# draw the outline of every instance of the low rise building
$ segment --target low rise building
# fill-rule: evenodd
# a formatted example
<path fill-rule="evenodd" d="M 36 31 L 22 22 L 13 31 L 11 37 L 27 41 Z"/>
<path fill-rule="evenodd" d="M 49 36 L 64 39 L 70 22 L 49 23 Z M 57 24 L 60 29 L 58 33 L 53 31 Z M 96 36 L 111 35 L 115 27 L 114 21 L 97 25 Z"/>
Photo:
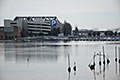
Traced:
<path fill-rule="evenodd" d="M 13 39 L 14 37 L 12 36 L 14 36 L 13 32 L 14 34 L 14 27 L 4 27 L 4 31 L 5 39 Z"/>
<path fill-rule="evenodd" d="M 73 30 L 73 35 L 75 35 L 76 37 L 76 35 L 80 37 L 110 37 L 114 36 L 114 35 L 113 31 L 109 30 L 104 31 L 100 30 L 102 31 L 96 30 L 89 30 L 85 29 L 81 29 L 76 32 L 77 31 Z"/>

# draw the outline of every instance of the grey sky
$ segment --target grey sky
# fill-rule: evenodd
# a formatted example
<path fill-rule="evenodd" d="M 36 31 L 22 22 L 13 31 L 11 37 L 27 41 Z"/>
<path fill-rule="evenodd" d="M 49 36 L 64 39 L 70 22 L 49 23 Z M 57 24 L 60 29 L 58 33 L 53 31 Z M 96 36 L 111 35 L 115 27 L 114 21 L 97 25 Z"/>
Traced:
<path fill-rule="evenodd" d="M 41 15 L 39 16 L 48 15 L 46 16 L 56 15 L 62 23 L 65 20 L 71 23 L 73 27 L 76 25 L 80 28 L 90 28 L 88 29 L 94 28 L 105 29 L 110 28 L 108 29 L 120 27 L 120 0 L 0 0 L 0 25 L 3 25 L 3 20 L 8 18 L 9 19 L 13 19 L 16 15 L 21 16 L 32 16 L 30 15 L 37 16 Z"/>

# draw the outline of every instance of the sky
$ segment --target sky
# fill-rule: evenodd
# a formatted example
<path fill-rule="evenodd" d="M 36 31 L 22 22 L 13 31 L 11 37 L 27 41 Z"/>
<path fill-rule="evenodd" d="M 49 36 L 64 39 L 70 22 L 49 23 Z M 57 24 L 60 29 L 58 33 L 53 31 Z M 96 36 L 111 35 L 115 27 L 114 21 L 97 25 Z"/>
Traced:
<path fill-rule="evenodd" d="M 73 27 L 77 26 L 80 29 L 112 29 L 120 27 L 120 0 L 0 0 L 0 25 L 4 25 L 4 19 L 14 19 L 15 16 L 57 16 L 58 19 L 63 23 L 64 23 L 64 19 L 65 20 L 70 23 Z"/>

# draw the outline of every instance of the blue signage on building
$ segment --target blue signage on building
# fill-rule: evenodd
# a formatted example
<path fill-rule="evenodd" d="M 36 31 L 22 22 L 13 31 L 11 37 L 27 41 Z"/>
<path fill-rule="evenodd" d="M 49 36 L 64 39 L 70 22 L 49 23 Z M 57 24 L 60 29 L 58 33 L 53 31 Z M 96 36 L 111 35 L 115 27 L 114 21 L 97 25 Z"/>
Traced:
<path fill-rule="evenodd" d="M 51 20 L 51 26 L 54 27 L 56 26 L 57 22 L 56 20 Z"/>

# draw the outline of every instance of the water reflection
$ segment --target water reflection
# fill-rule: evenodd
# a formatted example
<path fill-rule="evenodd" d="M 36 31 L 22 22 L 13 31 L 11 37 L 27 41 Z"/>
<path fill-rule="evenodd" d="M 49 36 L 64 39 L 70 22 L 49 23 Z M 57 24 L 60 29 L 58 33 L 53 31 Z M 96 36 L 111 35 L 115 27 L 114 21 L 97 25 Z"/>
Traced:
<path fill-rule="evenodd" d="M 43 46 L 35 46 L 37 45 L 31 46 L 30 44 L 26 46 L 25 45 L 27 44 L 24 44 L 20 46 L 16 44 L 17 45 L 11 45 L 8 43 L 5 43 L 4 48 L 5 48 L 4 51 L 5 55 L 4 53 L 5 61 L 10 61 L 14 60 L 17 62 L 25 61 L 23 62 L 30 61 L 28 62 L 34 61 L 32 62 L 37 61 L 57 61 L 57 60 L 59 56 L 59 54 L 57 54 L 57 52 L 51 50 L 51 47 L 49 50 L 47 47 L 47 49 Z M 45 53 L 47 52 L 52 52 L 50 53 Z M 9 44 L 9 47 L 8 45 Z"/>
<path fill-rule="evenodd" d="M 70 78 L 71 74 L 69 72 L 68 74 L 68 80 L 70 80 Z"/>
<path fill-rule="evenodd" d="M 119 64 L 119 77 L 120 75 L 120 62 Z"/>
<path fill-rule="evenodd" d="M 117 62 L 115 62 L 115 72 L 117 75 Z"/>
<path fill-rule="evenodd" d="M 119 80 L 120 78 L 114 73 L 112 72 L 116 71 L 117 75 L 120 74 L 120 65 L 118 61 L 114 64 L 114 60 L 116 57 L 112 57 L 114 56 L 116 52 L 114 54 L 114 46 L 106 45 L 108 46 L 104 45 L 104 46 L 99 44 L 85 45 L 82 42 L 82 45 L 80 45 L 77 43 L 76 42 L 77 45 L 72 45 L 72 43 L 69 43 L 69 45 L 67 45 L 63 43 L 47 43 L 49 44 L 44 43 L 32 42 L 33 43 L 27 42 L 29 43 L 6 43 L 2 46 L 4 46 L 4 51 L 2 56 L 3 62 L 0 55 L 0 77 L 2 77 L 1 80 L 8 80 L 10 79 L 15 80 L 19 79 L 20 80 L 25 80 L 23 79 L 30 80 L 57 80 L 55 79 L 62 80 L 80 80 L 78 79 L 87 80 L 93 80 L 91 79 L 98 80 L 111 80 L 109 79 Z M 86 67 L 89 62 L 89 60 L 90 62 L 91 69 L 87 67 Z M 117 60 L 119 58 L 118 55 L 118 53 L 120 53 L 119 49 L 117 55 Z M 92 58 L 91 62 L 90 59 L 91 59 L 92 56 Z M 70 66 L 70 70 L 68 69 Z M 23 75 L 23 77 L 20 76 Z M 14 62 L 15 60 L 15 64 Z M 108 69 L 109 67 L 109 71 Z M 92 72 L 92 76 L 91 74 Z"/>

